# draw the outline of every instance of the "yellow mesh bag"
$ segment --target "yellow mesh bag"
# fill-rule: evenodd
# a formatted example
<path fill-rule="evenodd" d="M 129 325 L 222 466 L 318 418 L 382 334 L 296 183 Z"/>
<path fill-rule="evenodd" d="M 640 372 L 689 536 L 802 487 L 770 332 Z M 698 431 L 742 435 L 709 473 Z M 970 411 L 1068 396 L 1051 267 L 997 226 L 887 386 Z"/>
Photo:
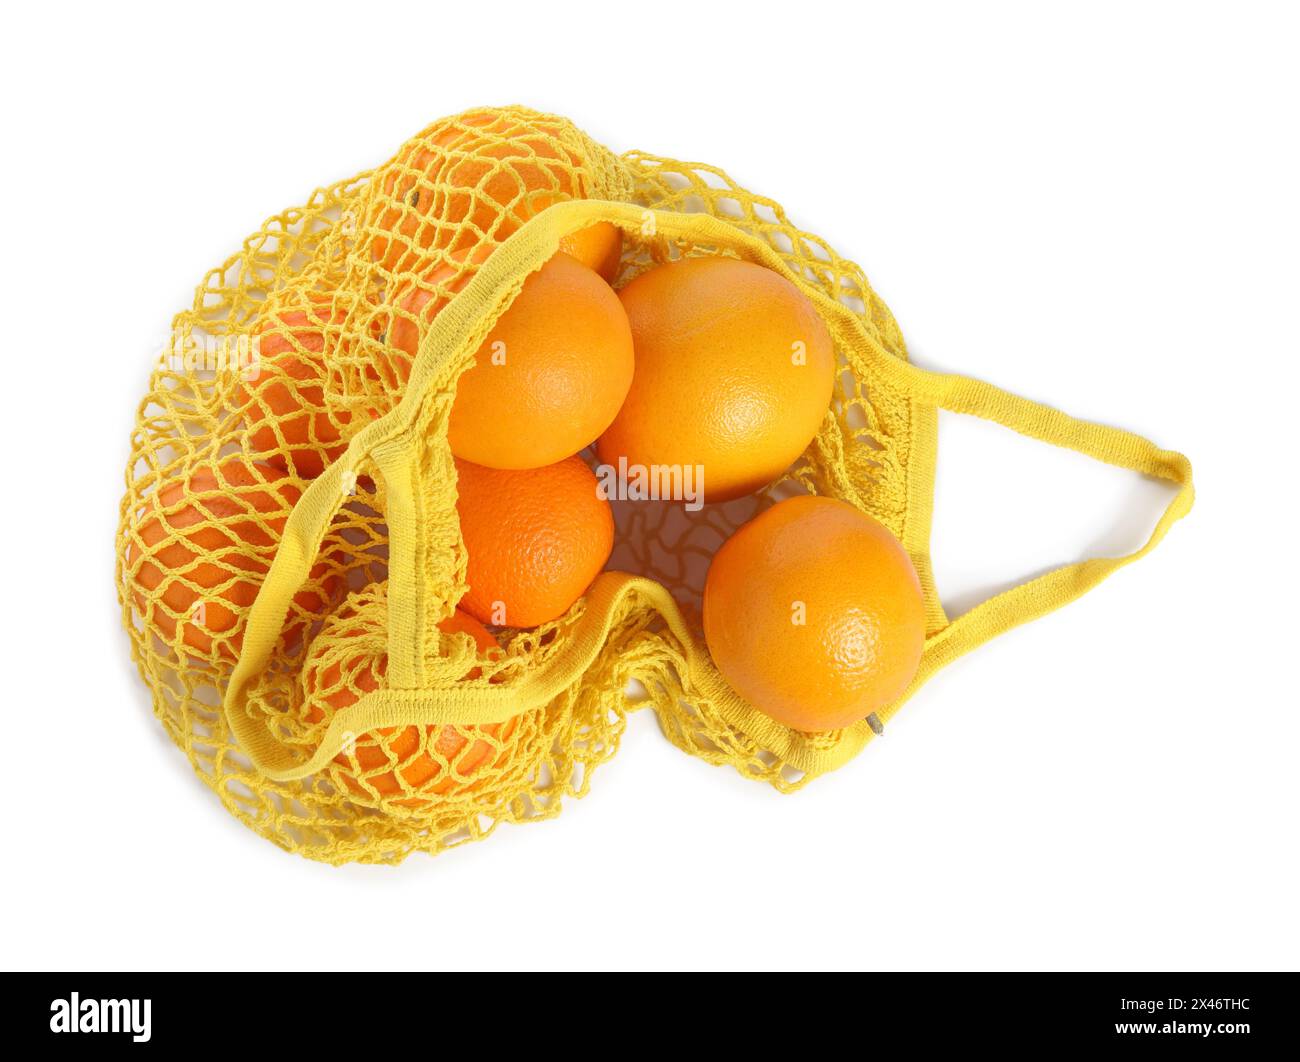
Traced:
<path fill-rule="evenodd" d="M 155 372 L 137 416 L 117 539 L 117 586 L 133 653 L 163 725 L 232 814 L 283 848 L 323 861 L 393 862 L 488 835 L 498 823 L 552 818 L 617 749 L 628 713 L 649 705 L 673 745 L 788 791 L 848 762 L 935 670 L 999 633 L 1068 602 L 1152 548 L 1193 503 L 1187 459 L 1122 430 L 1085 423 L 966 377 L 928 373 L 909 365 L 899 328 L 858 267 L 791 223 L 778 204 L 740 188 L 717 168 L 633 152 L 616 157 L 563 119 L 513 107 L 473 111 L 431 124 L 380 168 L 316 192 L 306 204 L 273 216 L 199 286 L 192 306 L 175 316 L 172 347 Z M 829 326 L 840 364 L 832 406 L 814 442 L 782 479 L 758 496 L 688 515 L 679 505 L 616 505 L 619 543 L 608 567 L 566 616 L 535 629 L 502 632 L 502 649 L 481 660 L 466 634 L 441 629 L 467 586 L 447 425 L 457 381 L 497 318 L 564 237 L 599 220 L 619 225 L 626 237 L 618 287 L 652 265 L 683 255 L 733 255 L 781 272 L 811 298 Z M 920 576 L 927 608 L 926 650 L 912 688 L 887 710 L 842 731 L 813 735 L 788 730 L 738 698 L 712 666 L 700 632 L 699 605 L 708 556 L 734 529 L 777 496 L 799 490 L 843 498 L 879 519 L 904 543 Z M 990 418 L 1023 434 L 1176 484 L 1179 489 L 1144 547 L 1134 554 L 1067 565 L 999 595 L 950 622 L 935 591 L 928 549 L 939 408 Z M 399 319 L 420 329 L 416 358 L 389 341 Z M 421 310 L 406 296 L 415 284 L 428 296 Z"/>

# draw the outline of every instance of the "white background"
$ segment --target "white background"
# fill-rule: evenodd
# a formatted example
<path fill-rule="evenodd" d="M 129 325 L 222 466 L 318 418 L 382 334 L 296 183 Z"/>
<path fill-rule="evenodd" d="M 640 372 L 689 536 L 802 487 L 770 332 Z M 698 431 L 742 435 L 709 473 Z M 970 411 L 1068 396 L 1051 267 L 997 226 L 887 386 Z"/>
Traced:
<path fill-rule="evenodd" d="M 335 5 L 174 5 L 134 15 L 111 6 L 9 8 L 3 46 L 6 542 L 3 965 L 21 968 L 785 967 L 1295 969 L 1298 930 L 1295 443 L 1299 411 L 1296 25 L 1281 5 L 952 5 L 563 5 Z M 112 542 L 131 425 L 160 336 L 201 277 L 269 214 L 382 159 L 431 119 L 475 104 L 510 102 L 566 114 L 606 144 L 716 163 L 862 264 L 899 319 L 920 365 L 966 372 L 1076 413 L 1133 429 L 1192 457 L 1200 499 L 1157 552 L 1066 610 L 1011 634 L 939 674 L 857 761 L 790 798 L 685 756 L 664 742 L 648 714 L 634 717 L 620 753 L 556 822 L 502 829 L 486 843 L 394 868 L 323 867 L 283 853 L 230 819 L 163 735 L 129 659 L 112 587 Z M 941 591 L 956 608 L 1061 561 L 1138 546 L 1169 495 L 1163 488 L 991 427 L 944 417 L 933 552 Z"/>

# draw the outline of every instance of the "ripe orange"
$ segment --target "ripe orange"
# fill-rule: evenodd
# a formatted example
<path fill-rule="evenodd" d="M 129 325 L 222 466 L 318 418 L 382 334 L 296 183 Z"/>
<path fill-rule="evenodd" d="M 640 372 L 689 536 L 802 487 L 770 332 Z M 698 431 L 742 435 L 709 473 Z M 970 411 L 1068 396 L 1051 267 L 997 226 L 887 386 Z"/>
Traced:
<path fill-rule="evenodd" d="M 441 128 L 407 146 L 380 179 L 381 196 L 372 225 L 376 231 L 371 247 L 373 257 L 389 271 L 417 269 L 432 247 L 462 251 L 485 239 L 500 243 L 537 213 L 556 202 L 586 197 L 580 158 L 556 139 L 560 126 L 545 120 L 523 120 L 489 112 L 472 112 L 441 124 Z"/>
<path fill-rule="evenodd" d="M 288 514 L 302 493 L 283 471 L 268 464 L 232 459 L 218 465 L 200 464 L 186 475 L 161 484 L 149 497 L 138 516 L 137 535 L 128 546 L 125 557 L 136 606 L 154 632 L 165 642 L 174 644 L 179 624 L 182 645 L 206 657 L 216 641 L 220 655 L 233 661 L 241 650 L 244 619 L 269 568 Z M 311 570 L 312 585 L 294 596 L 295 608 L 311 616 L 323 612 L 343 582 L 321 561 Z M 303 630 L 304 616 L 288 622 L 281 637 L 287 645 Z"/>
<path fill-rule="evenodd" d="M 588 446 L 615 418 L 633 379 L 633 345 L 627 319 L 616 295 L 596 274 L 564 253 L 558 253 L 524 282 L 522 290 L 475 353 L 475 364 L 460 377 L 449 425 L 451 451 L 465 460 L 495 468 L 528 469 L 552 464 Z M 418 330 L 409 319 L 395 318 L 391 342 L 413 357 L 418 346 Z M 422 287 L 411 297 L 407 309 L 426 308 L 433 296 Z"/>
<path fill-rule="evenodd" d="M 619 270 L 623 240 L 622 231 L 610 222 L 598 222 L 561 238 L 559 250 L 574 258 L 598 274 L 608 283 L 613 283 Z"/>
<path fill-rule="evenodd" d="M 780 502 L 737 530 L 715 554 L 707 576 L 703 602 L 704 635 L 714 662 L 727 682 L 753 705 L 787 727 L 806 732 L 833 730 L 852 724 L 894 701 L 914 678 L 925 642 L 924 607 L 919 580 L 904 548 L 881 524 L 847 503 L 824 497 L 799 496 Z"/>
<path fill-rule="evenodd" d="M 778 477 L 812 441 L 829 407 L 835 369 L 833 341 L 813 305 L 793 284 L 769 269 L 733 259 L 714 257 L 681 260 L 649 270 L 624 287 L 619 294 L 631 324 L 635 353 L 635 376 L 626 402 L 597 445 L 601 462 L 615 466 L 622 457 L 631 465 L 702 465 L 705 501 L 723 501 L 756 491 Z"/>
<path fill-rule="evenodd" d="M 341 773 L 346 784 L 356 793 L 367 796 L 372 791 L 388 797 L 415 788 L 434 796 L 473 788 L 465 779 L 484 767 L 498 749 L 484 737 L 507 743 L 514 735 L 519 721 L 514 717 L 502 723 L 467 726 L 380 728 L 357 737 L 350 754 L 346 748 L 335 757 L 335 762 L 350 770 Z M 334 637 L 313 641 L 301 677 L 306 696 L 304 711 L 309 722 L 321 721 L 328 708 L 331 715 L 356 703 L 361 696 L 379 688 L 387 670 L 387 654 L 376 657 L 357 656 L 342 666 L 337 663 L 324 664 L 316 648 L 341 638 L 359 638 L 366 633 L 363 624 L 345 611 L 329 620 L 324 631 Z M 499 644 L 481 624 L 458 609 L 438 626 L 443 632 L 470 634 L 481 655 L 497 648 Z M 392 802 L 400 806 L 421 808 L 430 802 L 417 796 Z M 426 785 L 444 773 L 443 759 L 452 768 L 432 786 Z M 466 677 L 477 678 L 480 672 L 476 667 Z M 365 780 L 352 773 L 359 768 Z"/>
<path fill-rule="evenodd" d="M 458 513 L 467 555 L 468 593 L 459 605 L 482 622 L 521 628 L 532 627 L 562 616 L 585 591 L 607 561 L 613 546 L 614 523 L 609 503 L 599 495 L 596 477 L 580 457 L 573 456 L 547 467 L 520 471 L 491 469 L 457 459 Z"/>
<path fill-rule="evenodd" d="M 440 264 L 426 274 L 418 284 L 410 283 L 400 289 L 394 300 L 404 313 L 392 314 L 387 343 L 406 354 L 407 360 L 398 366 L 399 383 L 405 383 L 417 354 L 422 330 L 469 282 L 480 265 L 486 260 L 493 248 L 492 244 L 479 244 L 472 248 L 452 252 L 443 257 Z"/>
<path fill-rule="evenodd" d="M 272 311 L 255 325 L 259 361 L 253 366 L 256 376 L 241 381 L 236 390 L 236 401 L 244 410 L 245 419 L 250 428 L 249 449 L 277 468 L 295 471 L 301 478 L 314 478 L 347 448 L 343 430 L 352 417 L 347 410 L 330 411 L 324 399 L 326 342 L 338 343 L 338 328 L 346 319 L 342 309 L 331 308 L 329 295 L 303 292 L 294 297 L 288 306 Z"/>

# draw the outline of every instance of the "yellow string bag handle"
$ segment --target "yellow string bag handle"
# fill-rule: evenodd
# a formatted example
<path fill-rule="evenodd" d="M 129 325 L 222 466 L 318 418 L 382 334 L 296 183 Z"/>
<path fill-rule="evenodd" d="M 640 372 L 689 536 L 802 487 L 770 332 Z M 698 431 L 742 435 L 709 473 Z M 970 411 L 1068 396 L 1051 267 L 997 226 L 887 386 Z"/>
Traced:
<path fill-rule="evenodd" d="M 422 444 L 419 410 L 429 391 L 447 387 L 453 362 L 483 336 L 525 278 L 555 253 L 561 237 L 600 220 L 636 234 L 646 225 L 646 211 L 621 203 L 583 201 L 558 204 L 536 217 L 496 250 L 462 293 L 434 319 L 424 336 L 406 393 L 397 409 L 353 438 L 345 455 L 313 483 L 289 519 L 281 546 L 249 617 L 242 656 L 228 686 L 225 708 L 231 727 L 258 770 L 274 780 L 297 780 L 319 772 L 354 734 L 393 726 L 496 723 L 545 706 L 580 680 L 630 606 L 655 610 L 683 651 L 686 687 L 706 701 L 722 718 L 795 769 L 815 775 L 842 765 L 858 753 L 874 733 L 866 720 L 819 744 L 777 723 L 742 700 L 721 680 L 704 646 L 667 590 L 647 578 L 610 571 L 599 576 L 561 650 L 516 683 L 499 685 L 427 684 L 428 641 L 444 611 L 432 616 L 423 577 L 432 545 L 425 500 L 437 485 L 424 481 L 414 454 Z M 895 357 L 873 340 L 856 315 L 794 273 L 774 248 L 707 214 L 652 213 L 653 227 L 658 237 L 688 245 L 720 247 L 786 275 L 812 297 L 827 320 L 838 347 L 875 378 L 900 388 L 917 407 L 941 408 L 994 420 L 1027 436 L 1079 451 L 1099 460 L 1171 481 L 1180 487 L 1145 547 L 1126 557 L 1093 559 L 1071 564 L 1004 592 L 929 634 L 918 676 L 905 695 L 879 715 L 886 720 L 938 668 L 996 635 L 1077 598 L 1116 569 L 1150 551 L 1193 503 L 1188 460 L 1131 433 L 1081 421 L 970 378 L 926 372 Z M 289 601 L 305 580 L 348 474 L 366 460 L 373 460 L 387 487 L 390 560 L 388 607 L 389 682 L 334 718 L 316 750 L 307 758 L 247 712 L 251 682 L 266 669 Z M 908 497 L 913 514 L 903 539 L 925 577 L 927 596 L 936 600 L 927 557 L 935 440 L 931 415 L 912 461 Z"/>
<path fill-rule="evenodd" d="M 898 375 L 920 401 L 932 402 L 938 408 L 988 419 L 1029 437 L 1079 452 L 1101 462 L 1169 482 L 1178 488 L 1143 546 L 1126 556 L 1093 558 L 1062 566 L 993 596 L 928 637 L 921 667 L 904 700 L 937 670 L 999 634 L 1044 615 L 1080 597 L 1118 569 L 1145 556 L 1157 546 L 1174 523 L 1190 512 L 1194 499 L 1191 464 L 1182 453 L 1161 449 L 1145 438 L 1124 430 L 1075 419 L 1053 408 L 1007 392 L 986 383 L 957 375 L 926 372 L 896 360 L 884 371 Z M 920 489 L 920 498 L 933 498 L 933 472 Z M 902 701 L 887 710 L 892 715 Z"/>

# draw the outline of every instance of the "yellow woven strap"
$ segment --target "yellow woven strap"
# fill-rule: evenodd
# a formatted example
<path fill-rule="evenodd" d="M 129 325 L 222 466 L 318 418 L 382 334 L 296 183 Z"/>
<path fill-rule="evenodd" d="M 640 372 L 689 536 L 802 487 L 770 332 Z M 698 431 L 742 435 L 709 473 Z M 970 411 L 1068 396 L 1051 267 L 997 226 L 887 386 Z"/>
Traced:
<path fill-rule="evenodd" d="M 626 572 L 601 572 L 584 597 L 584 610 L 560 649 L 544 668 L 530 672 L 514 685 L 457 685 L 445 688 L 413 689 L 385 688 L 365 695 L 345 711 L 334 715 L 313 755 L 302 761 L 277 741 L 242 744 L 264 775 L 285 782 L 318 773 L 352 738 L 378 728 L 453 723 L 471 725 L 501 722 L 517 714 L 543 706 L 586 673 L 630 599 L 657 612 L 683 650 L 687 672 L 681 679 L 728 722 L 770 751 L 799 767 L 803 759 L 800 736 L 751 708 L 727 684 L 714 667 L 705 647 L 696 639 L 671 594 L 658 582 Z M 847 761 L 870 736 L 865 728 L 847 734 L 835 751 L 836 758 Z M 819 760 L 808 762 L 807 768 L 824 767 Z"/>
<path fill-rule="evenodd" d="M 1159 543 L 1172 525 L 1190 511 L 1194 498 L 1191 464 L 1182 453 L 1161 449 L 1145 438 L 1124 430 L 1075 419 L 1054 408 L 1011 394 L 984 382 L 952 374 L 931 373 L 889 357 L 887 365 L 878 362 L 879 370 L 895 378 L 915 399 L 949 411 L 973 415 L 999 423 L 1026 436 L 1079 452 L 1102 462 L 1167 481 L 1179 487 L 1144 545 L 1126 556 L 1093 558 L 1060 567 L 990 598 L 929 637 L 919 673 L 900 704 L 938 669 L 997 635 L 1073 601 L 1120 568 L 1146 555 Z M 924 487 L 925 497 L 932 498 L 933 482 Z"/>

